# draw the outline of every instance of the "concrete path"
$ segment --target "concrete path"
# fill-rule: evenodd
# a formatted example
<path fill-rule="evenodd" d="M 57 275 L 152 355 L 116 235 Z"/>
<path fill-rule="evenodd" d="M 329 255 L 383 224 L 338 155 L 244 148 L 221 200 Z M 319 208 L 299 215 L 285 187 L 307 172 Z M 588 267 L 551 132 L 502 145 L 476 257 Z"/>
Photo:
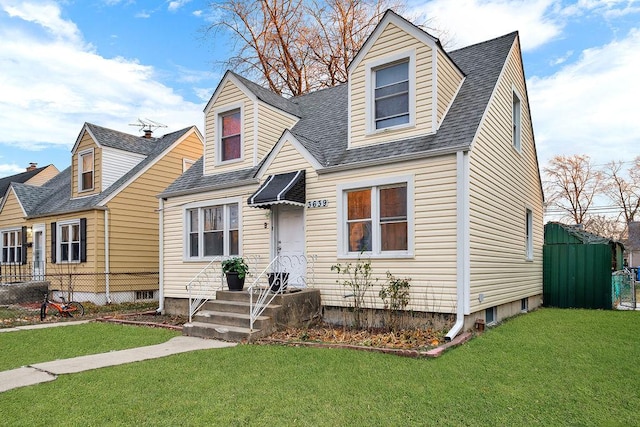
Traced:
<path fill-rule="evenodd" d="M 172 338 L 166 342 L 161 344 L 91 355 L 36 364 L 7 371 L 0 372 L 0 392 L 2 392 L 16 388 L 55 380 L 58 375 L 74 373 L 139 361 L 153 359 L 190 351 L 229 347 L 235 346 L 236 343 L 182 336 Z"/>

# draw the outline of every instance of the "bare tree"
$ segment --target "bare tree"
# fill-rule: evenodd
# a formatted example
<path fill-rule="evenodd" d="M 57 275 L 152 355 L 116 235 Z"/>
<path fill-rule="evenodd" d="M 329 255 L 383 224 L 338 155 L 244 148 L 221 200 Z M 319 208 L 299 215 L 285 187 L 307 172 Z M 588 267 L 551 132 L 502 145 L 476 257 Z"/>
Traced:
<path fill-rule="evenodd" d="M 624 237 L 625 227 L 617 218 L 613 218 L 605 215 L 588 215 L 583 225 L 585 230 L 597 235 L 609 238 L 615 240 L 620 240 Z"/>
<path fill-rule="evenodd" d="M 347 67 L 387 8 L 400 8 L 393 0 L 262 0 L 255 1 L 242 0 L 223 0 L 210 3 L 210 7 L 216 9 L 219 19 L 207 29 L 215 34 L 217 30 L 225 29 L 229 31 L 235 43 L 236 52 L 229 60 L 225 61 L 225 65 L 240 72 L 255 76 L 277 94 L 297 96 L 321 87 L 332 86 L 347 80 Z"/>
<path fill-rule="evenodd" d="M 619 161 L 617 162 L 613 161 L 607 164 L 604 169 L 604 183 L 603 192 L 611 201 L 615 206 L 621 210 L 620 215 L 625 225 L 632 221 L 636 220 L 640 210 L 640 156 L 635 158 L 631 167 L 627 169 L 627 178 L 623 169 L 623 162 Z"/>
<path fill-rule="evenodd" d="M 589 210 L 592 206 L 596 195 L 601 191 L 602 173 L 593 167 L 589 156 L 583 155 L 564 156 L 560 155 L 554 157 L 544 169 L 544 173 L 548 179 L 545 184 L 546 195 L 549 205 L 553 206 L 569 216 L 577 224 L 583 224 Z"/>

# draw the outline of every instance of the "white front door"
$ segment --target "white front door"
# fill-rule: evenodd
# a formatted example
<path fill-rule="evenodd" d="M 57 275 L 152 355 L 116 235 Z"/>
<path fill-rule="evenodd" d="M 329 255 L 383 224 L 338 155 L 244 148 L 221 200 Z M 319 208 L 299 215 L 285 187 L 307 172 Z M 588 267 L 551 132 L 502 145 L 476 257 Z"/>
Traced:
<path fill-rule="evenodd" d="M 33 266 L 32 270 L 33 280 L 43 280 L 45 275 L 45 228 L 44 224 L 38 224 L 33 226 L 32 233 L 33 231 L 33 247 L 32 245 L 33 253 Z"/>
<path fill-rule="evenodd" d="M 304 208 L 291 205 L 281 204 L 273 207 L 276 218 L 276 226 L 274 230 L 275 255 L 279 256 L 279 264 L 273 269 L 279 269 L 283 272 L 289 273 L 289 286 L 297 287 L 301 287 L 305 285 L 306 268 L 305 247 Z"/>

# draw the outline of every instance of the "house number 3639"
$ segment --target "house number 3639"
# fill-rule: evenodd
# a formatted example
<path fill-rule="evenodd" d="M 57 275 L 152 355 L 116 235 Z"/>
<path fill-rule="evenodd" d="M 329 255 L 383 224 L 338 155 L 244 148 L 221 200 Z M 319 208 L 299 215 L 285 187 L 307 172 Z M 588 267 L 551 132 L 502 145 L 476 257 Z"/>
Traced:
<path fill-rule="evenodd" d="M 328 204 L 328 200 L 326 199 L 323 199 L 319 200 L 313 200 L 307 201 L 307 207 L 310 208 L 317 208 L 326 207 Z"/>

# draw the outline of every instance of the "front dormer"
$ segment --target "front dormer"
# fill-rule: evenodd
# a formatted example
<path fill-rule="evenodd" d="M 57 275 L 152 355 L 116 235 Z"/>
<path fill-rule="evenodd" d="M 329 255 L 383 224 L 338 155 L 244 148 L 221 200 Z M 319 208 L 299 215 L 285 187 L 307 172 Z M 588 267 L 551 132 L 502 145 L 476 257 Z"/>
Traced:
<path fill-rule="evenodd" d="M 372 144 L 388 142 L 436 133 L 464 79 L 464 75 L 443 50 L 437 39 L 389 10 L 349 66 L 349 148 L 355 148 Z"/>
<path fill-rule="evenodd" d="M 258 86 L 231 72 L 227 72 L 218 86 L 205 109 L 205 142 L 204 171 L 205 175 L 256 166 L 272 148 L 284 131 L 291 128 L 299 119 L 295 114 L 295 104 Z"/>
<path fill-rule="evenodd" d="M 101 168 L 99 167 L 102 156 L 102 151 L 88 132 L 84 132 L 74 148 L 72 152 L 72 197 L 75 198 L 89 196 L 100 193 L 102 190 L 101 182 L 102 174 Z"/>

